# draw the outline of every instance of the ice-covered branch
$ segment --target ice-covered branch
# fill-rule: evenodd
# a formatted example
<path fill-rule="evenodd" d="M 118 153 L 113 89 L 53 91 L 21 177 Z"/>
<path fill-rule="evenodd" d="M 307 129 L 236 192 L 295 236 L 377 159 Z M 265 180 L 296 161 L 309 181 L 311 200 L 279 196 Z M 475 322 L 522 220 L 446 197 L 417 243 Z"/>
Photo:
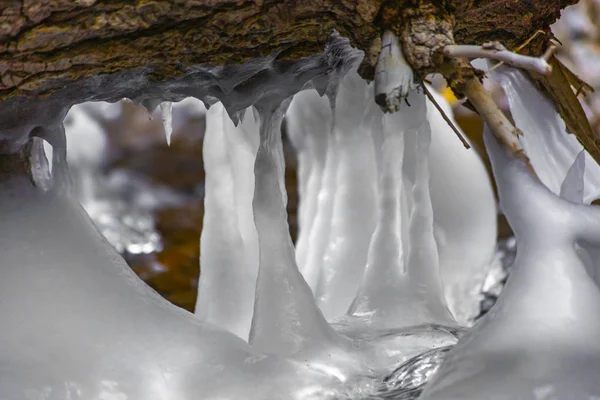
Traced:
<path fill-rule="evenodd" d="M 395 112 L 399 110 L 402 100 L 407 98 L 409 90 L 414 87 L 413 80 L 414 76 L 412 68 L 408 65 L 401 48 L 398 39 L 395 34 L 388 30 L 383 33 L 381 51 L 376 65 L 375 74 L 375 102 L 381 107 L 384 112 Z"/>
<path fill-rule="evenodd" d="M 547 61 L 554 52 L 554 46 L 550 46 L 545 54 L 541 57 L 532 57 L 523 55 L 509 51 L 500 42 L 488 42 L 480 46 L 474 45 L 449 45 L 444 48 L 444 54 L 449 57 L 464 57 L 472 59 L 479 58 L 485 58 L 503 62 L 510 65 L 538 73 L 543 75 L 547 75 L 551 73 L 552 69 L 550 65 Z"/>

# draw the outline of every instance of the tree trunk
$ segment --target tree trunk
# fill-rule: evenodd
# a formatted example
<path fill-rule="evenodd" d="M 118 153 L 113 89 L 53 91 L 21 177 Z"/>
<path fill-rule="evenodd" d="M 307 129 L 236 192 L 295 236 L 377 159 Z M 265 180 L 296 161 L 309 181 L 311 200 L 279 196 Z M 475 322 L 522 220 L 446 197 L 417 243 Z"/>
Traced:
<path fill-rule="evenodd" d="M 135 0 L 0 0 L 0 140 L 22 143 L 33 129 L 59 123 L 70 105 L 91 100 L 115 101 L 127 97 L 155 104 L 157 99 L 178 100 L 188 96 L 220 98 L 233 112 L 289 85 L 296 87 L 335 68 L 351 53 L 321 55 L 326 44 L 335 47 L 330 36 L 334 29 L 368 55 L 366 62 L 373 64 L 373 52 L 378 53 L 379 34 L 391 15 L 424 0 Z M 498 39 L 509 49 L 520 45 L 538 30 L 546 31 L 559 15 L 561 8 L 577 1 L 569 0 L 435 0 L 453 13 L 455 43 L 479 43 Z M 540 35 L 524 52 L 535 53 L 541 52 L 549 36 Z M 239 100 L 232 99 L 231 92 L 240 94 Z"/>

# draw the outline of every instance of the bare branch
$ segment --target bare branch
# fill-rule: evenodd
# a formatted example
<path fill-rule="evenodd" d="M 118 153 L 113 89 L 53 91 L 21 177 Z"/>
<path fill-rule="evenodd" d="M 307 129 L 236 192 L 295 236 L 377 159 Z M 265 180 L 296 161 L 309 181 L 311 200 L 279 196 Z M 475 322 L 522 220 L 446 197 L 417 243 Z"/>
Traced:
<path fill-rule="evenodd" d="M 497 42 L 489 42 L 481 46 L 471 45 L 449 45 L 444 48 L 444 55 L 451 57 L 464 57 L 472 59 L 477 58 L 486 58 L 506 63 L 515 67 L 524 69 L 544 75 L 548 75 L 552 72 L 552 68 L 547 60 L 551 57 L 555 50 L 555 46 L 550 46 L 546 52 L 542 57 L 532 57 L 519 54 L 509 51 L 501 44 Z"/>
<path fill-rule="evenodd" d="M 428 89 L 425 85 L 422 85 L 423 90 L 428 98 L 434 105 L 441 114 L 447 124 L 451 127 L 454 132 L 466 149 L 470 149 L 471 146 L 469 144 L 459 131 L 454 124 L 446 114 L 444 110 L 442 109 Z"/>

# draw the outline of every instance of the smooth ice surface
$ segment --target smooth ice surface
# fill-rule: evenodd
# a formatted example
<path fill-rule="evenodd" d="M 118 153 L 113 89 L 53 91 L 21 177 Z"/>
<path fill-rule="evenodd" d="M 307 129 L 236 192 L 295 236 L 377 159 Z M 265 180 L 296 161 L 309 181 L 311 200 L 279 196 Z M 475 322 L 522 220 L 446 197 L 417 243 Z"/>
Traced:
<path fill-rule="evenodd" d="M 196 308 L 196 314 L 201 318 L 233 333 L 246 340 L 248 339 L 253 312 L 254 296 L 258 269 L 258 242 L 252 214 L 252 200 L 254 189 L 253 166 L 258 143 L 258 125 L 254 120 L 251 110 L 241 124 L 236 128 L 220 102 L 213 105 L 207 113 L 207 123 L 203 148 L 203 157 L 206 174 L 205 182 L 204 219 L 200 243 L 200 262 L 201 270 Z"/>
<path fill-rule="evenodd" d="M 575 136 L 566 132 L 565 124 L 549 100 L 541 94 L 529 80 L 518 69 L 502 67 L 494 71 L 492 77 L 499 82 L 508 96 L 511 112 L 517 126 L 525 133 L 520 139 L 523 146 L 528 155 L 537 174 L 545 185 L 556 194 L 560 193 L 560 188 L 569 168 L 583 148 Z M 585 179 L 584 202 L 588 204 L 600 197 L 600 167 L 585 150 L 587 165 Z"/>
<path fill-rule="evenodd" d="M 331 319 L 344 315 L 356 295 L 365 267 L 370 240 L 376 223 L 377 213 L 377 175 L 373 141 L 370 134 L 373 117 L 382 115 L 373 102 L 373 87 L 368 85 L 353 69 L 341 81 L 335 98 L 333 135 L 335 142 L 336 159 L 334 193 L 329 235 L 328 246 L 324 254 L 320 277 L 316 293 L 317 303 L 327 319 Z"/>
<path fill-rule="evenodd" d="M 316 230 L 324 230 L 324 224 L 322 220 L 326 220 L 326 225 L 330 223 L 329 217 L 331 209 L 325 217 L 323 210 L 325 198 L 331 197 L 333 189 L 323 185 L 329 136 L 331 135 L 332 113 L 329 101 L 326 96 L 319 96 L 316 90 L 309 89 L 299 92 L 294 96 L 286 113 L 287 131 L 290 139 L 295 148 L 298 161 L 298 182 L 299 202 L 298 207 L 299 229 L 296 245 L 296 261 L 301 272 L 314 293 L 318 283 L 321 264 L 317 262 L 307 263 L 308 255 L 314 253 L 326 239 Z M 321 210 L 320 221 L 316 223 L 318 210 Z"/>
<path fill-rule="evenodd" d="M 74 200 L 55 190 L 46 192 L 32 186 L 28 176 L 16 176 L 0 183 L 0 209 L 3 213 L 0 228 L 0 297 L 0 316 L 3 329 L 0 344 L 0 398 L 7 400 L 39 399 L 50 400 L 81 399 L 171 400 L 242 399 L 328 399 L 329 378 L 295 363 L 255 353 L 244 341 L 229 333 L 199 320 L 191 314 L 170 304 L 140 280 L 99 233 L 81 207 Z"/>
<path fill-rule="evenodd" d="M 382 156 L 371 158 L 372 146 L 381 146 L 383 113 L 373 105 L 374 101 L 373 85 L 351 80 L 352 72 L 342 80 L 336 97 L 335 124 L 325 96 L 320 98 L 315 90 L 304 90 L 295 96 L 287 113 L 289 134 L 299 153 L 300 228 L 296 256 L 300 269 L 328 318 L 338 317 L 347 310 L 353 297 L 350 288 L 357 288 L 360 281 L 359 271 L 364 270 L 370 237 L 373 229 L 368 204 L 373 204 L 372 183 L 363 183 L 367 176 L 373 175 L 382 162 Z M 478 283 L 483 280 L 486 265 L 491 261 L 495 250 L 497 212 L 491 182 L 483 164 L 475 150 L 464 148 L 438 110 L 427 100 L 427 117 L 430 123 L 432 136 L 429 154 L 431 174 L 430 188 L 434 217 L 434 228 L 442 277 L 448 305 L 459 322 L 466 325 L 479 313 Z M 453 120 L 451 107 L 442 96 L 429 89 L 449 117 Z M 370 135 L 375 145 L 364 142 L 366 135 Z M 316 144 L 315 152 L 311 153 L 311 144 Z M 350 159 L 352 152 L 361 154 Z M 329 133 L 333 124 L 335 133 Z M 320 274 L 326 279 L 318 280 Z"/>
<path fill-rule="evenodd" d="M 107 110 L 103 103 L 92 103 L 83 105 L 75 105 L 68 112 L 64 122 L 67 145 L 67 159 L 78 199 L 84 208 L 92 206 L 98 195 L 100 183 L 99 175 L 108 151 L 108 136 L 99 119 L 95 117 L 94 113 L 101 114 Z"/>
<path fill-rule="evenodd" d="M 516 399 L 524 400 L 553 399 L 575 399 L 590 400 L 600 398 L 600 345 L 597 339 L 600 333 L 600 289 L 588 272 L 589 267 L 579 253 L 576 244 L 581 243 L 596 251 L 600 242 L 600 211 L 596 207 L 576 204 L 558 197 L 530 174 L 522 161 L 513 158 L 504 151 L 487 130 L 485 138 L 499 190 L 501 206 L 516 235 L 518 247 L 514 268 L 496 305 L 458 343 L 449 353 L 439 370 L 423 393 L 423 400 Z M 548 115 L 538 115 L 541 120 Z"/>
<path fill-rule="evenodd" d="M 255 179 L 255 187 L 253 203 L 254 218 L 258 234 L 259 246 L 259 267 L 254 314 L 250 336 L 250 344 L 264 352 L 291 356 L 310 347 L 326 346 L 335 341 L 335 334 L 317 307 L 310 289 L 297 268 L 294 255 L 294 248 L 289 234 L 286 209 L 281 194 L 281 175 L 284 167 L 278 164 L 284 162 L 279 158 L 278 149 L 281 139 L 280 126 L 283 116 L 282 109 L 262 111 L 260 123 L 260 143 L 254 167 Z"/>
<path fill-rule="evenodd" d="M 370 245 L 368 262 L 359 291 L 350 309 L 349 314 L 365 320 L 370 325 L 377 328 L 399 328 L 424 324 L 456 324 L 446 305 L 440 275 L 436 244 L 433 233 L 433 213 L 429 192 L 429 161 L 427 157 L 431 135 L 430 128 L 427 118 L 427 106 L 423 92 L 411 90 L 408 97 L 409 106 L 402 107 L 398 113 L 383 115 L 384 142 L 376 154 L 383 159 L 380 175 L 379 216 L 377 226 Z M 409 198 L 410 214 L 402 212 L 402 196 Z"/>
<path fill-rule="evenodd" d="M 427 116 L 431 129 L 431 143 L 429 149 L 430 191 L 434 217 L 434 230 L 438 250 L 441 276 L 448 305 L 458 322 L 464 325 L 470 324 L 473 319 L 479 312 L 478 290 L 486 272 L 485 268 L 492 260 L 495 250 L 497 231 L 497 207 L 490 177 L 481 159 L 475 149 L 465 149 L 436 107 L 428 100 L 427 105 Z M 450 104 L 432 88 L 428 89 L 449 118 L 458 128 Z"/>

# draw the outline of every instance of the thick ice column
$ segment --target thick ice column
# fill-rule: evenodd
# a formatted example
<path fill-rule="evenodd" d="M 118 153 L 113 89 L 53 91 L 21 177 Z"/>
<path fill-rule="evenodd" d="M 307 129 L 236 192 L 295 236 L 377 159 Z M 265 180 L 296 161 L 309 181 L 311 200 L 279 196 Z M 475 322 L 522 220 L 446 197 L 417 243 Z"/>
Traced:
<path fill-rule="evenodd" d="M 293 245 L 289 234 L 286 209 L 280 193 L 286 189 L 281 187 L 280 175 L 284 171 L 277 153 L 281 140 L 280 126 L 284 112 L 279 108 L 274 110 L 261 110 L 260 133 L 260 143 L 254 168 L 255 178 L 255 189 L 253 203 L 254 217 L 259 239 L 259 271 L 256 289 L 256 296 L 250 338 L 250 343 L 258 350 L 269 353 L 283 355 L 293 355 L 302 351 L 329 346 L 335 342 L 335 334 L 316 305 L 310 288 L 304 280 L 296 265 Z"/>
<path fill-rule="evenodd" d="M 512 273 L 496 305 L 450 352 L 437 373 L 422 395 L 425 400 L 513 399 L 534 400 L 542 398 L 569 399 L 591 399 L 600 396 L 598 373 L 600 366 L 600 290 L 588 273 L 575 245 L 579 240 L 597 249 L 600 242 L 600 211 L 594 207 L 571 203 L 558 197 L 532 176 L 523 163 L 507 154 L 487 130 L 485 137 L 499 189 L 501 205 L 517 237 L 518 250 Z M 544 114 L 537 117 L 543 119 L 548 116 Z"/>
<path fill-rule="evenodd" d="M 298 206 L 299 224 L 299 230 L 296 245 L 296 259 L 298 267 L 314 293 L 319 277 L 321 263 L 315 261 L 308 263 L 309 255 L 322 247 L 321 243 L 326 241 L 321 233 L 324 229 L 323 219 L 328 225 L 332 204 L 332 188 L 324 188 L 323 184 L 325 172 L 326 157 L 328 150 L 328 139 L 331 133 L 332 115 L 330 104 L 326 96 L 319 96 L 316 90 L 310 89 L 299 92 L 295 95 L 286 113 L 287 129 L 288 134 L 297 152 L 298 164 L 299 204 Z"/>
<path fill-rule="evenodd" d="M 410 90 L 408 100 L 411 106 L 403 105 L 398 113 L 384 115 L 384 146 L 379 152 L 383 157 L 383 164 L 380 173 L 379 215 L 377 227 L 371 241 L 368 263 L 360 289 L 350 310 L 351 315 L 364 318 L 377 328 L 397 328 L 423 324 L 456 324 L 446 306 L 440 277 L 436 245 L 433 235 L 433 215 L 429 193 L 429 180 L 428 153 L 431 134 L 426 115 L 426 105 L 424 93 Z M 410 205 L 409 219 L 403 218 L 402 196 L 411 197 L 404 207 Z M 403 225 L 409 225 L 403 233 Z"/>
<path fill-rule="evenodd" d="M 161 118 L 166 139 L 167 144 L 170 146 L 171 142 L 171 136 L 173 131 L 172 122 L 172 102 L 168 101 L 160 102 L 160 108 Z"/>
<path fill-rule="evenodd" d="M 335 102 L 334 133 L 337 161 L 333 210 L 328 245 L 324 258 L 318 288 L 316 294 L 318 304 L 328 320 L 345 314 L 356 295 L 365 267 L 370 239 L 375 228 L 377 213 L 376 208 L 377 182 L 373 140 L 370 134 L 371 118 L 382 113 L 373 104 L 373 86 L 368 86 L 355 70 L 350 70 L 340 83 Z"/>
<path fill-rule="evenodd" d="M 566 132 L 565 124 L 550 101 L 542 95 L 528 79 L 519 70 L 507 67 L 502 67 L 493 72 L 493 78 L 501 84 L 508 97 L 511 111 L 516 124 L 524 133 L 520 140 L 537 174 L 545 185 L 552 191 L 557 194 L 569 168 L 583 148 L 575 136 Z M 584 200 L 587 205 L 600 196 L 600 167 L 586 151 L 586 167 Z"/>
<path fill-rule="evenodd" d="M 427 106 L 427 117 L 431 127 L 431 144 L 429 149 L 430 185 L 431 199 L 434 215 L 434 228 L 439 255 L 440 271 L 448 305 L 453 314 L 461 324 L 468 324 L 479 312 L 479 289 L 487 268 L 495 252 L 497 229 L 497 207 L 490 177 L 480 157 L 474 149 L 465 149 L 435 106 L 428 99 Z M 454 121 L 452 109 L 447 101 L 432 88 L 428 89 L 449 118 Z"/>
<path fill-rule="evenodd" d="M 247 214 L 251 198 L 247 192 L 253 188 L 249 181 L 240 186 L 243 171 L 239 171 L 242 163 L 248 168 L 253 159 L 251 145 L 247 146 L 247 153 L 237 158 L 239 151 L 232 151 L 230 142 L 242 142 L 251 140 L 251 131 L 246 139 L 245 134 L 234 127 L 221 103 L 216 103 L 207 113 L 207 126 L 204 140 L 203 155 L 206 177 L 205 212 L 200 244 L 200 274 L 196 312 L 202 319 L 234 333 L 244 339 L 248 338 L 253 311 L 253 303 L 257 272 L 257 258 L 255 238 L 253 243 L 252 227 Z"/>
<path fill-rule="evenodd" d="M 239 231 L 243 241 L 246 267 L 251 275 L 254 289 L 258 270 L 258 260 L 259 254 L 258 237 L 254 221 L 252 201 L 254 194 L 254 165 L 259 144 L 259 121 L 252 106 L 243 111 L 245 115 L 236 128 L 227 115 L 223 116 L 228 155 L 232 164 L 235 206 L 238 217 Z M 253 304 L 254 296 L 249 301 Z"/>

